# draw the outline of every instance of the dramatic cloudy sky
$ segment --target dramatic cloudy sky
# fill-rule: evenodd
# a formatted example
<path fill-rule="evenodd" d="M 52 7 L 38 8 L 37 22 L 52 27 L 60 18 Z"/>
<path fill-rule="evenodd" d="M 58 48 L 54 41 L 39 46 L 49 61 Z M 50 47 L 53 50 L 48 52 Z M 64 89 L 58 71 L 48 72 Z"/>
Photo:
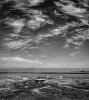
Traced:
<path fill-rule="evenodd" d="M 37 66 L 42 68 L 43 67 L 49 67 L 56 68 L 54 67 L 63 68 L 69 68 L 67 67 L 74 68 L 84 68 L 89 67 L 89 9 L 88 0 L 85 0 L 86 2 L 83 2 L 84 0 L 74 0 L 76 2 L 73 2 L 73 0 L 3 0 L 4 1 L 0 1 L 0 68 L 20 68 L 33 67 Z"/>

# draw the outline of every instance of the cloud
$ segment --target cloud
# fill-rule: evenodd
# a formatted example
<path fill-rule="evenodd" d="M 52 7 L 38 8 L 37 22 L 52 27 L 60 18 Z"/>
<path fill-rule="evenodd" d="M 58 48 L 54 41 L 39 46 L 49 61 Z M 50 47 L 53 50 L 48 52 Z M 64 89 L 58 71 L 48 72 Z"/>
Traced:
<path fill-rule="evenodd" d="M 43 48 L 37 47 L 30 47 L 27 49 L 41 49 Z"/>
<path fill-rule="evenodd" d="M 31 60 L 23 58 L 16 56 L 18 57 L 1 57 L 1 60 L 4 61 L 17 62 L 27 63 L 31 63 L 36 64 L 36 63 L 41 64 L 43 62 L 36 60 Z"/>
<path fill-rule="evenodd" d="M 85 28 L 87 29 L 80 28 L 78 29 L 76 29 L 72 31 L 71 30 L 70 36 L 71 34 L 70 38 L 67 37 L 66 40 L 66 45 L 64 46 L 67 46 L 71 44 L 72 44 L 76 47 L 74 48 L 79 47 L 81 47 L 87 39 L 88 41 L 89 39 L 89 29 Z M 71 35 L 73 32 L 73 31 L 77 33 L 73 35 Z"/>
<path fill-rule="evenodd" d="M 19 49 L 23 50 L 30 49 L 42 49 L 40 48 L 35 46 L 35 47 L 30 46 L 32 45 L 32 43 L 40 44 L 38 43 L 44 43 L 45 46 L 45 42 L 44 41 L 49 38 L 52 37 L 60 35 L 61 37 L 65 38 L 65 41 L 64 48 L 69 47 L 70 47 L 71 44 L 75 46 L 74 48 L 79 47 L 81 47 L 88 38 L 89 40 L 89 29 L 87 27 L 83 28 L 82 29 L 83 25 L 81 25 L 81 24 L 77 22 L 73 22 L 69 23 L 66 22 L 66 24 L 57 26 L 58 27 L 50 28 L 52 29 L 45 31 L 47 32 L 41 32 L 37 34 L 33 35 L 28 34 L 28 35 L 23 36 L 19 34 L 20 35 L 18 35 L 14 33 L 12 35 L 10 34 L 9 33 L 8 37 L 4 38 L 4 42 L 3 45 L 8 48 L 13 49 Z M 49 45 L 48 43 L 47 45 Z"/>
<path fill-rule="evenodd" d="M 28 19 L 27 21 L 26 18 L 17 18 L 19 19 L 15 18 L 10 18 L 10 17 L 5 19 L 5 24 L 6 24 L 13 28 L 15 33 L 20 33 L 21 31 L 24 27 L 24 26 L 28 28 L 29 29 L 35 30 L 38 29 L 43 26 L 47 24 L 54 24 L 53 20 L 51 20 L 48 16 L 43 14 L 41 10 L 29 9 L 29 11 L 25 11 L 27 13 L 26 17 L 27 15 Z M 25 10 L 21 10 L 23 13 L 24 11 Z"/>
<path fill-rule="evenodd" d="M 65 47 L 63 48 L 70 47 L 70 44 L 72 44 L 79 47 L 83 45 L 84 42 L 88 39 L 89 39 L 89 30 L 85 29 L 87 30 L 80 30 L 81 26 L 83 26 L 83 24 L 79 24 L 81 23 L 77 21 L 75 22 L 71 21 L 73 22 L 67 23 L 67 22 L 61 25 L 57 26 L 53 28 L 53 27 L 45 32 L 41 32 L 37 33 L 31 32 L 31 34 L 30 35 L 30 30 L 36 31 L 36 30 L 41 28 L 42 27 L 47 24 L 52 24 L 53 26 L 54 22 L 54 21 L 49 18 L 48 16 L 43 14 L 41 10 L 37 10 L 29 9 L 28 13 L 28 17 L 29 17 L 27 21 L 26 22 L 25 24 L 25 19 L 13 19 L 8 18 L 6 22 L 4 23 L 6 23 L 12 27 L 14 28 L 14 32 L 11 34 L 10 32 L 7 37 L 4 38 L 4 40 L 3 45 L 8 48 L 11 49 L 22 49 L 27 48 L 31 49 L 31 44 L 34 43 L 38 44 L 44 42 L 45 39 L 59 35 L 60 35 L 60 36 L 65 38 Z M 78 7 L 77 7 L 73 4 L 67 4 L 65 7 L 62 3 L 56 2 L 54 3 L 59 7 L 61 7 L 61 10 L 64 11 L 64 12 L 77 17 L 81 19 L 83 22 L 87 23 L 87 19 L 84 16 L 85 11 L 86 13 L 86 9 L 82 9 Z M 32 0 L 34 1 L 30 1 L 28 2 L 33 2 L 33 4 L 37 4 L 44 1 L 42 0 L 43 1 L 37 0 Z M 75 31 L 77 35 L 73 34 L 74 32 Z M 26 34 L 25 36 L 21 34 Z M 23 27 L 26 26 L 26 29 Z M 57 14 L 59 13 L 55 11 Z M 81 16 L 83 18 L 80 18 Z M 35 34 L 32 34 L 33 33 Z"/>
<path fill-rule="evenodd" d="M 41 33 L 37 35 L 36 36 L 34 40 L 35 44 L 36 43 L 44 42 L 42 40 L 52 37 L 56 36 L 57 35 L 61 35 L 62 33 L 62 35 L 67 33 L 65 31 L 71 26 L 76 26 L 75 23 L 66 23 L 68 24 L 64 25 L 54 28 L 51 29 L 46 32 Z M 48 45 L 50 44 L 45 44 Z M 65 33 L 63 33 L 63 32 L 64 32 Z"/>
<path fill-rule="evenodd" d="M 82 17 L 84 15 L 82 15 L 86 10 L 87 9 L 79 8 L 78 8 L 71 4 L 70 4 L 66 6 L 62 6 L 64 7 L 62 9 L 66 11 L 66 13 L 74 14 L 75 16 Z"/>
<path fill-rule="evenodd" d="M 60 8 L 59 11 L 60 9 L 63 13 L 74 16 L 77 18 L 79 19 L 77 20 L 79 20 L 84 24 L 89 25 L 88 20 L 89 22 L 88 18 L 89 14 L 88 16 L 89 11 L 88 13 L 86 8 L 82 8 L 78 6 L 78 8 L 75 3 L 71 2 L 69 3 L 65 3 L 68 5 L 64 5 L 64 4 L 59 2 L 55 2 L 55 5 Z M 57 15 L 58 15 L 58 14 L 57 13 Z"/>
<path fill-rule="evenodd" d="M 5 20 L 5 24 L 6 24 L 11 28 L 13 32 L 6 34 L 3 40 L 3 43 L 4 47 L 11 49 L 20 49 L 25 47 L 29 45 L 30 46 L 32 42 L 35 43 L 39 43 L 43 42 L 42 40 L 47 37 L 49 37 L 52 35 L 43 33 L 41 34 L 40 32 L 39 34 L 35 32 L 35 35 L 32 34 L 35 29 L 36 32 L 36 30 L 41 28 L 42 27 L 47 24 L 54 24 L 54 23 L 49 17 L 49 16 L 43 14 L 41 10 L 29 9 L 30 10 L 26 11 L 28 16 L 28 20 L 24 19 L 26 18 L 22 18 L 16 17 L 18 18 L 7 17 Z M 41 0 L 30 0 L 30 2 L 33 2 L 35 4 L 42 2 L 43 2 L 43 0 L 39 1 Z M 16 8 L 16 6 L 17 5 L 13 6 L 13 8 L 13 10 L 15 6 Z M 21 6 L 23 5 L 21 2 Z M 17 9 L 19 9 L 19 7 L 17 7 Z M 31 31 L 31 35 L 30 33 Z"/>
<path fill-rule="evenodd" d="M 39 5 L 39 4 L 44 2 L 46 0 L 28 0 L 28 1 L 30 4 L 30 6 L 34 6 Z"/>
<path fill-rule="evenodd" d="M 60 7 L 62 10 L 63 11 L 66 13 L 71 14 L 73 14 L 75 16 L 82 17 L 83 15 L 82 14 L 86 12 L 86 9 L 80 7 L 76 7 L 74 3 L 70 2 L 71 3 L 67 3 L 67 5 L 63 5 L 65 4 L 59 2 L 55 2 L 56 6 Z"/>
<path fill-rule="evenodd" d="M 34 30 L 38 29 L 46 24 L 53 24 L 53 21 L 49 19 L 49 17 L 43 14 L 41 11 L 37 10 L 30 10 L 31 12 L 29 13 L 33 16 L 30 16 L 31 18 L 32 19 L 28 20 L 27 25 L 30 29 Z"/>
<path fill-rule="evenodd" d="M 74 48 L 79 47 L 79 48 L 83 45 L 86 40 L 89 40 L 89 31 L 88 27 L 83 28 L 83 25 L 82 25 L 77 22 L 73 22 L 69 23 L 66 23 L 66 24 L 55 28 L 50 31 L 50 36 L 52 37 L 56 35 L 60 35 L 60 36 L 65 38 L 65 43 L 64 48 L 70 47 L 71 43 L 74 47 Z"/>
<path fill-rule="evenodd" d="M 7 36 L 11 38 L 16 38 L 20 37 L 20 35 L 15 33 L 11 33 Z M 5 40 L 5 39 L 4 38 L 4 40 Z"/>
<path fill-rule="evenodd" d="M 6 41 L 3 45 L 9 48 L 16 49 L 18 49 L 24 46 L 24 44 L 25 46 L 27 42 L 26 42 L 22 40 L 19 40 L 15 41 L 11 41 L 6 43 Z"/>
<path fill-rule="evenodd" d="M 17 19 L 8 18 L 6 22 L 5 23 L 11 27 L 13 28 L 15 33 L 19 33 L 24 26 L 25 25 L 24 20 L 25 19 L 19 19 L 15 20 Z"/>
<path fill-rule="evenodd" d="M 66 38 L 67 47 L 69 44 L 80 45 L 82 44 L 82 40 L 81 42 L 77 41 L 80 40 L 81 37 L 84 41 L 83 37 L 84 39 L 84 36 L 83 35 L 79 37 L 79 35 L 74 37 L 73 35 L 71 38 L 68 38 L 67 35 L 70 34 L 71 36 L 71 33 L 67 32 L 69 28 L 70 30 L 71 26 L 72 28 L 77 26 L 80 25 L 74 22 L 70 23 L 67 23 L 64 25 L 59 26 L 55 28 L 50 29 L 49 31 L 37 34 L 36 34 L 33 36 L 28 35 L 24 36 L 24 38 L 20 35 L 11 34 L 13 35 L 10 34 L 10 37 L 4 39 L 4 41 L 3 45 L 9 48 L 14 49 L 21 49 L 19 48 L 24 49 L 25 47 L 25 49 L 29 48 L 27 49 L 41 49 L 38 47 L 31 47 L 31 44 L 34 43 L 38 44 L 44 42 L 44 40 L 50 37 L 55 37 L 53 36 L 59 35 Z M 14 37 L 18 38 L 15 40 L 12 38 Z M 76 39 L 76 43 L 75 41 Z M 49 45 L 48 43 L 47 45 Z M 20 39 L 21 38 L 23 39 Z"/>
<path fill-rule="evenodd" d="M 73 44 L 75 46 L 76 46 L 80 47 L 84 42 L 85 41 L 80 41 L 76 40 L 75 42 L 75 39 L 71 39 L 73 38 L 65 40 L 67 41 L 67 45 L 70 44 L 68 45 Z"/>
<path fill-rule="evenodd" d="M 68 55 L 70 56 L 74 56 L 80 53 L 80 51 L 75 51 L 77 52 L 73 52 Z"/>
<path fill-rule="evenodd" d="M 34 41 L 34 38 L 29 37 L 31 36 L 27 36 L 25 37 L 24 35 L 24 37 L 20 35 L 18 35 L 12 34 L 14 35 L 10 35 L 8 38 L 4 38 L 3 46 L 10 49 L 23 49 L 23 50 L 27 48 L 27 47 L 31 45 L 30 41 L 31 42 Z"/>

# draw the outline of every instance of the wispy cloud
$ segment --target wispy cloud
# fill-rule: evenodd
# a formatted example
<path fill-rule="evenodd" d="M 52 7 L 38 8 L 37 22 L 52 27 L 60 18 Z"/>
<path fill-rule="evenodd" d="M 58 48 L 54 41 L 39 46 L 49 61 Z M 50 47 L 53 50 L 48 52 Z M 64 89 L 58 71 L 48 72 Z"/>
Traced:
<path fill-rule="evenodd" d="M 77 52 L 73 52 L 68 55 L 70 56 L 74 56 L 80 53 L 80 51 L 75 51 Z"/>
<path fill-rule="evenodd" d="M 18 57 L 1 57 L 2 62 L 3 61 L 7 61 L 14 62 L 12 61 L 17 62 L 21 62 L 30 63 L 37 64 L 35 63 L 41 64 L 42 62 L 37 60 L 33 60 L 27 59 L 20 57 L 16 56 Z"/>
<path fill-rule="evenodd" d="M 41 32 L 41 33 L 30 36 L 30 34 L 23 37 L 22 36 L 22 35 L 13 34 L 11 35 L 10 33 L 10 36 L 5 38 L 4 39 L 3 45 L 8 48 L 15 49 L 20 49 L 24 50 L 29 49 L 43 49 L 38 47 L 39 46 L 32 47 L 31 44 L 34 43 L 38 44 L 40 43 L 44 43 L 45 46 L 45 42 L 44 41 L 48 38 L 60 35 L 61 37 L 65 38 L 65 41 L 64 48 L 69 47 L 70 47 L 71 44 L 75 46 L 76 47 L 81 47 L 88 38 L 89 40 L 89 29 L 87 29 L 87 26 L 84 30 L 82 27 L 83 26 L 76 22 L 70 22 L 72 23 L 67 23 L 64 25 L 60 25 L 57 27 L 55 27 L 45 32 Z M 13 39 L 13 37 L 16 37 L 16 39 Z M 48 43 L 47 45 L 49 45 Z"/>
<path fill-rule="evenodd" d="M 54 21 L 50 19 L 48 15 L 44 15 L 42 11 L 43 10 L 39 10 L 29 9 L 29 11 L 27 11 L 28 15 L 28 20 L 24 19 L 25 18 L 21 19 L 7 18 L 5 23 L 7 24 L 14 29 L 14 31 L 13 33 L 9 33 L 7 37 L 4 37 L 4 40 L 3 45 L 8 48 L 11 49 L 20 49 L 25 50 L 26 48 L 31 49 L 38 49 L 38 47 L 31 47 L 31 44 L 34 43 L 38 44 L 43 42 L 48 38 L 60 35 L 60 36 L 65 38 L 65 46 L 63 47 L 70 47 L 70 44 L 72 44 L 78 47 L 82 46 L 84 42 L 88 39 L 89 39 L 89 30 L 80 30 L 80 29 L 83 24 L 79 24 L 81 23 L 79 21 L 75 22 L 71 21 L 73 22 L 67 23 L 67 22 L 63 24 L 47 30 L 48 31 L 42 32 L 42 31 L 38 33 L 34 32 L 30 34 L 30 31 L 33 31 L 39 29 L 45 25 L 47 24 L 51 24 L 54 25 Z M 59 11 L 59 7 L 60 9 L 60 10 L 67 14 L 75 16 L 81 20 L 86 23 L 87 19 L 87 18 L 84 14 L 86 13 L 86 9 L 85 8 L 81 9 L 81 7 L 76 7 L 74 4 L 70 3 L 66 4 L 68 5 L 63 5 L 63 4 L 59 2 L 55 2 L 56 5 L 58 9 L 57 10 Z M 44 2 L 44 0 L 29 0 L 31 6 L 32 5 L 38 5 L 40 3 Z M 60 16 L 60 12 L 55 11 L 55 13 L 59 16 Z M 75 31 L 77 35 L 76 36 L 73 32 Z M 25 28 L 26 26 L 26 30 Z"/>
<path fill-rule="evenodd" d="M 8 18 L 5 23 L 8 25 L 13 28 L 15 33 L 19 33 L 24 26 L 24 24 L 25 26 L 24 19 L 16 19 L 18 20 L 14 19 Z"/>
<path fill-rule="evenodd" d="M 89 25 L 88 20 L 88 16 L 89 16 L 86 8 L 83 8 L 75 6 L 76 4 L 72 2 L 67 3 L 66 1 L 66 3 L 67 5 L 62 4 L 64 3 L 59 2 L 55 2 L 56 6 L 60 8 L 59 10 L 60 10 L 65 13 L 76 17 L 79 18 L 80 21 L 84 24 Z M 64 0 L 64 2 L 65 2 L 65 1 Z M 87 14 L 86 15 L 86 13 L 87 13 Z"/>
<path fill-rule="evenodd" d="M 27 45 L 29 42 L 29 46 L 32 42 L 37 43 L 41 43 L 44 38 L 52 36 L 50 35 L 52 34 L 38 33 L 40 34 L 36 33 L 35 34 L 35 35 L 30 34 L 30 30 L 36 30 L 42 27 L 47 24 L 54 24 L 54 23 L 48 16 L 43 14 L 42 11 L 38 10 L 29 9 L 28 14 L 28 18 L 29 16 L 28 20 L 24 19 L 25 18 L 21 19 L 7 18 L 5 22 L 5 24 L 6 24 L 13 28 L 14 29 L 12 33 L 8 33 L 6 36 L 5 38 L 4 36 L 3 45 L 6 46 L 8 48 L 14 49 L 18 49 L 23 47 Z M 26 34 L 25 36 L 22 34 Z M 34 2 L 36 2 L 35 0 Z"/>
<path fill-rule="evenodd" d="M 68 38 L 67 36 L 66 41 L 66 45 L 64 46 L 67 46 L 71 44 L 72 44 L 76 47 L 81 47 L 84 43 L 85 41 L 89 39 L 89 29 L 85 29 L 85 30 L 81 28 L 79 29 L 77 29 L 73 30 L 77 33 L 69 37 L 71 38 Z M 70 35 L 71 35 L 73 31 L 71 31 Z"/>
<path fill-rule="evenodd" d="M 30 47 L 27 49 L 41 49 L 43 48 L 37 47 Z"/>
<path fill-rule="evenodd" d="M 85 40 L 89 39 L 89 30 L 84 30 L 81 28 L 77 28 L 75 27 L 80 27 L 82 26 L 78 24 L 80 23 L 72 22 L 71 23 L 67 23 L 64 25 L 63 25 L 53 28 L 46 32 L 40 33 L 33 36 L 28 35 L 24 36 L 24 38 L 21 36 L 23 35 L 17 35 L 13 34 L 9 36 L 11 37 L 5 38 L 4 37 L 4 41 L 3 45 L 9 48 L 16 49 L 20 49 L 20 48 L 24 50 L 24 49 L 28 48 L 29 49 L 42 49 L 37 46 L 33 47 L 32 48 L 31 44 L 34 43 L 38 44 L 43 42 L 45 46 L 44 40 L 50 37 L 54 37 L 55 36 L 60 35 L 60 36 L 65 38 L 65 46 L 63 47 L 69 47 L 70 45 L 71 44 L 72 44 L 79 47 L 82 45 L 83 45 L 84 41 L 87 41 Z M 73 34 L 74 31 L 76 31 L 76 34 Z M 13 39 L 13 37 L 15 37 L 18 39 Z M 70 29 L 72 28 L 73 30 Z M 22 39 L 20 39 L 21 37 Z M 49 45 L 48 43 L 47 45 Z M 70 30 L 72 31 L 69 31 Z"/>
<path fill-rule="evenodd" d="M 16 40 L 18 41 L 13 41 L 5 42 L 3 45 L 9 48 L 16 49 L 18 49 L 24 46 L 25 44 L 26 46 L 27 40 L 26 42 L 22 40 Z"/>
<path fill-rule="evenodd" d="M 49 17 L 43 14 L 41 11 L 37 10 L 31 10 L 31 12 L 29 12 L 33 15 L 29 17 L 31 17 L 31 19 L 29 21 L 28 19 L 27 26 L 33 30 L 34 30 L 38 29 L 46 24 L 53 24 L 53 21 L 49 19 Z"/>
<path fill-rule="evenodd" d="M 39 5 L 39 4 L 44 2 L 46 0 L 28 0 L 28 1 L 30 4 L 30 6 L 34 6 Z"/>
<path fill-rule="evenodd" d="M 74 48 L 79 47 L 81 47 L 84 43 L 85 41 L 89 39 L 89 30 L 86 26 L 86 28 L 81 28 L 84 27 L 80 24 L 76 22 L 72 22 L 70 23 L 66 23 L 66 24 L 55 28 L 51 30 L 51 34 L 50 34 L 52 37 L 56 35 L 60 35 L 60 36 L 65 38 L 65 43 L 64 48 L 70 47 L 71 44 L 74 45 Z"/>

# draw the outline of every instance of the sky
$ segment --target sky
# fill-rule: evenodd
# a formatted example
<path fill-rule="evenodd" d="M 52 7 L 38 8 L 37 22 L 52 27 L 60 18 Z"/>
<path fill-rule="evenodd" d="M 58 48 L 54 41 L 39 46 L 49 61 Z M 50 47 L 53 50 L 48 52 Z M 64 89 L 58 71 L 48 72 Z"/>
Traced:
<path fill-rule="evenodd" d="M 33 68 L 37 67 L 44 68 L 88 68 L 89 66 L 89 13 L 89 8 L 86 2 L 85 3 L 81 0 L 81 2 L 73 2 L 73 0 L 66 0 L 68 1 L 60 0 L 24 0 L 5 0 L 2 2 L 0 2 L 0 68 Z M 84 5 L 81 5 L 82 2 Z"/>

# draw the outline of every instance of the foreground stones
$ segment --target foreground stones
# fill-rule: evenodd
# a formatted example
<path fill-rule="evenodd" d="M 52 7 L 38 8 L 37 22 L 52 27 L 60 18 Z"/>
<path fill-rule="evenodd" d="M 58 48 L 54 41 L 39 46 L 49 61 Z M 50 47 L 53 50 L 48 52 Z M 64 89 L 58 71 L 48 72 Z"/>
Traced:
<path fill-rule="evenodd" d="M 78 100 L 89 100 L 89 79 L 63 79 L 65 78 L 61 79 L 55 79 L 57 78 L 51 79 L 52 78 L 48 79 L 31 79 L 23 78 L 25 79 L 21 79 L 17 80 L 13 79 L 4 80 L 5 82 L 6 83 L 2 82 L 0 85 L 0 100 L 45 100 L 45 99 L 48 100 L 73 100 L 71 99 Z M 24 95 L 24 99 L 23 98 Z M 65 98 L 67 99 L 64 99 Z"/>

